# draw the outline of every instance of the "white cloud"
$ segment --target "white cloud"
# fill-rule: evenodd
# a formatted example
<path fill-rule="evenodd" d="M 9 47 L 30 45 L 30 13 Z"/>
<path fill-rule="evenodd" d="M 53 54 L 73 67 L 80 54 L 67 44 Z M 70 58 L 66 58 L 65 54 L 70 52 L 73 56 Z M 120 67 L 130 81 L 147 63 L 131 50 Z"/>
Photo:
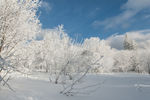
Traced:
<path fill-rule="evenodd" d="M 123 27 L 127 25 L 128 27 L 127 21 L 130 20 L 136 15 L 140 12 L 145 9 L 150 8 L 150 0 L 128 0 L 122 7 L 121 5 L 121 10 L 123 10 L 123 12 L 118 15 L 114 16 L 115 17 L 108 18 L 103 21 L 99 21 L 99 20 L 93 22 L 93 25 L 96 26 L 104 26 L 105 28 L 106 29 L 113 28 L 117 26 L 121 26 Z"/>
<path fill-rule="evenodd" d="M 50 5 L 51 4 L 45 1 L 42 1 L 41 6 L 41 7 L 45 9 L 47 13 L 52 10 L 52 6 Z"/>
<path fill-rule="evenodd" d="M 150 19 L 150 15 L 145 15 L 144 18 L 149 19 Z"/>
<path fill-rule="evenodd" d="M 89 11 L 88 17 L 93 17 L 97 15 L 97 14 L 101 9 L 97 7 L 98 8 L 96 8 L 90 12 Z"/>
<path fill-rule="evenodd" d="M 136 44 L 137 42 L 138 48 L 149 48 L 150 50 L 150 29 L 147 30 L 142 30 L 138 31 L 126 32 L 126 33 L 122 35 L 114 35 L 106 39 L 107 43 L 113 48 L 119 49 L 119 50 L 123 49 L 123 47 L 124 35 L 127 34 L 129 35 L 127 36 L 133 40 L 135 40 Z"/>
<path fill-rule="evenodd" d="M 123 49 L 123 43 L 124 35 L 114 35 L 106 39 L 106 41 L 111 47 L 119 50 Z"/>

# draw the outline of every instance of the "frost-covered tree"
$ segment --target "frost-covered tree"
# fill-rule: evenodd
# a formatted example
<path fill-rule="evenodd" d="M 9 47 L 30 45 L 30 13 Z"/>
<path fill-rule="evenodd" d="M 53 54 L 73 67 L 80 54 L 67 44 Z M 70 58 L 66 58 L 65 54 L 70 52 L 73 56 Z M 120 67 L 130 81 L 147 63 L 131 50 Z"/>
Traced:
<path fill-rule="evenodd" d="M 138 50 L 138 52 L 136 56 L 138 56 L 139 62 L 138 72 L 141 73 L 146 73 L 150 74 L 150 54 L 149 50 Z"/>
<path fill-rule="evenodd" d="M 128 70 L 130 63 L 129 64 L 130 54 L 132 54 L 128 51 L 117 51 L 115 55 L 114 56 L 114 63 L 112 69 L 111 67 L 112 72 L 128 72 Z"/>
<path fill-rule="evenodd" d="M 46 30 L 45 33 L 44 39 L 42 41 L 44 42 L 43 47 L 44 48 L 42 52 L 43 52 L 45 56 L 44 59 L 45 66 L 46 70 L 50 72 L 50 73 L 54 75 L 55 73 L 56 77 L 55 75 L 56 78 L 55 83 L 58 83 L 58 81 L 61 75 L 66 72 L 67 73 L 69 68 L 67 66 L 69 59 L 70 59 L 69 56 L 71 52 L 70 52 L 71 44 L 72 46 L 71 40 L 64 31 L 63 29 L 63 25 L 61 25 L 56 28 L 52 30 Z"/>
<path fill-rule="evenodd" d="M 111 69 L 113 64 L 113 56 L 114 52 L 112 48 L 111 50 L 111 47 L 107 44 L 105 40 L 101 40 L 97 37 L 92 37 L 89 39 L 85 39 L 84 44 L 83 42 L 83 47 L 84 49 L 89 51 L 93 53 L 93 61 L 94 59 L 96 60 L 101 57 L 103 56 L 103 58 L 97 62 L 98 63 L 92 66 L 92 70 L 91 71 L 95 73 L 97 72 L 98 73 L 109 72 L 109 69 Z"/>
<path fill-rule="evenodd" d="M 41 68 L 39 69 L 43 69 L 50 73 L 50 80 L 56 84 L 62 84 L 64 88 L 63 89 L 61 92 L 63 94 L 70 95 L 68 94 L 73 93 L 74 87 L 77 84 L 81 81 L 83 80 L 87 73 L 91 72 L 91 69 L 97 66 L 100 66 L 99 62 L 102 57 L 102 53 L 100 53 L 99 48 L 100 45 L 96 45 L 101 41 L 96 42 L 94 41 L 92 45 L 88 46 L 88 42 L 87 44 L 80 44 L 74 43 L 70 37 L 66 34 L 63 28 L 63 25 L 61 25 L 55 28 L 56 29 L 43 30 L 42 35 L 44 35 L 42 40 L 38 41 L 34 41 L 37 46 L 35 50 L 35 55 L 33 63 L 33 67 L 34 65 L 36 70 L 38 68 L 35 66 L 40 66 Z M 93 44 L 97 46 L 93 46 L 94 50 L 91 50 L 91 47 Z M 99 53 L 98 54 L 98 55 L 95 54 Z"/>
<path fill-rule="evenodd" d="M 39 31 L 40 27 L 39 21 L 36 15 L 36 12 L 39 6 L 40 5 L 39 0 L 0 0 L 0 54 L 1 62 L 3 59 L 4 64 L 0 66 L 0 71 L 7 70 L 7 72 L 9 68 L 13 68 L 14 70 L 16 64 L 16 60 L 18 56 L 18 55 L 23 54 L 20 52 L 16 52 L 19 51 L 22 47 L 22 46 L 26 45 L 26 43 L 32 40 Z M 1 76 L 1 71 L 0 74 Z"/>
<path fill-rule="evenodd" d="M 124 42 L 123 46 L 124 44 L 124 49 L 127 50 L 135 50 L 137 47 L 137 45 L 134 40 L 129 39 L 128 35 L 126 33 L 125 36 Z"/>
<path fill-rule="evenodd" d="M 114 63 L 112 69 L 113 72 L 138 72 L 139 74 L 140 70 L 140 67 L 139 69 L 140 65 L 140 56 L 137 51 L 132 51 L 124 50 L 122 51 L 117 51 L 114 57 Z"/>

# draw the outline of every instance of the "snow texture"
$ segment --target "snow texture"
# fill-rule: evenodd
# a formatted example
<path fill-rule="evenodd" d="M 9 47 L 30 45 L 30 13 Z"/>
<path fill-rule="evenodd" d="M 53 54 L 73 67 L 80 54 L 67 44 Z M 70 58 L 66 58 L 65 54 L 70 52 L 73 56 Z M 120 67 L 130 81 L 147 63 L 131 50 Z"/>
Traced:
<path fill-rule="evenodd" d="M 47 74 L 40 73 L 36 73 L 33 75 L 28 76 L 28 78 L 24 76 L 21 76 L 17 78 L 13 78 L 9 83 L 12 83 L 12 88 L 16 91 L 14 92 L 13 92 L 6 87 L 2 87 L 0 93 L 0 100 L 149 100 L 150 96 L 149 94 L 150 92 L 150 79 L 149 75 L 129 74 L 105 74 L 91 75 L 87 75 L 83 83 L 80 84 L 80 88 L 87 85 L 89 87 L 84 90 L 84 89 L 77 94 L 73 96 L 70 96 L 60 95 L 59 92 L 62 88 L 62 86 L 58 84 L 58 85 L 49 82 L 48 76 L 46 80 L 46 78 Z M 91 82 L 93 85 L 91 89 L 90 87 Z M 38 78 L 40 74 L 40 78 L 38 80 L 37 76 Z M 94 87 L 94 84 L 98 84 L 96 85 Z"/>

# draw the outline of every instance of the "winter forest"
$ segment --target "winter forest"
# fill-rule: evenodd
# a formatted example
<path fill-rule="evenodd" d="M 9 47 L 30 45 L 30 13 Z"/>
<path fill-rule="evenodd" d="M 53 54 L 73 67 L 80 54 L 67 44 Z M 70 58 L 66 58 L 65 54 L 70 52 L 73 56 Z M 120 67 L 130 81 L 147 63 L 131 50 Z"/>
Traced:
<path fill-rule="evenodd" d="M 143 42 L 137 39 L 132 38 L 134 33 L 127 33 L 120 35 L 112 35 L 106 39 L 102 39 L 99 37 L 93 37 L 87 38 L 80 42 L 73 38 L 69 36 L 65 29 L 63 23 L 54 28 L 50 29 L 42 29 L 42 24 L 39 19 L 40 14 L 37 13 L 39 8 L 41 7 L 42 1 L 36 0 L 0 0 L 0 100 L 69 100 L 92 100 L 90 99 L 97 100 L 149 100 L 150 88 L 150 47 L 147 46 L 150 45 L 149 39 L 147 39 L 147 42 Z M 122 40 L 121 44 L 123 48 L 118 49 L 113 46 L 111 40 L 118 37 L 120 36 Z"/>

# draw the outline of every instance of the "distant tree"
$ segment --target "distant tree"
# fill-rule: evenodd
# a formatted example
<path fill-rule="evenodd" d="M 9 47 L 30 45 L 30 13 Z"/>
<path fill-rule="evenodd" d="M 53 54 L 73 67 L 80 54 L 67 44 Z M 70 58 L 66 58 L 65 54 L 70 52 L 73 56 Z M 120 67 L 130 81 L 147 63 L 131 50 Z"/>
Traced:
<path fill-rule="evenodd" d="M 146 64 L 147 64 L 147 71 L 149 75 L 150 73 L 150 56 L 148 56 Z"/>
<path fill-rule="evenodd" d="M 132 52 L 131 56 L 129 60 L 129 64 L 130 64 L 128 68 L 129 68 L 129 71 L 138 72 L 139 73 L 140 72 L 139 67 L 140 63 L 138 57 L 140 56 L 138 55 L 134 55 L 137 53 Z"/>
<path fill-rule="evenodd" d="M 127 50 L 134 50 L 138 47 L 137 46 L 134 40 L 129 39 L 128 35 L 126 33 L 125 37 L 124 42 L 123 46 L 124 44 L 124 49 Z"/>

